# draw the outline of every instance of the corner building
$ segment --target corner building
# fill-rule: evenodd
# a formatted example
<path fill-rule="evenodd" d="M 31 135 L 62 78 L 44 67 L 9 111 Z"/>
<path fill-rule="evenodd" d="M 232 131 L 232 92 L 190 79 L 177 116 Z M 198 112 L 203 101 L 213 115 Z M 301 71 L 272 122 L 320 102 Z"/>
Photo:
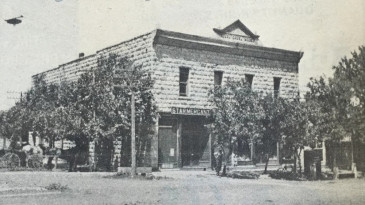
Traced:
<path fill-rule="evenodd" d="M 156 126 L 156 132 L 151 146 L 151 167 L 156 168 L 182 168 L 189 167 L 207 168 L 212 166 L 212 136 L 207 128 L 207 116 L 212 106 L 208 99 L 209 90 L 216 85 L 224 85 L 227 79 L 238 80 L 244 78 L 250 82 L 253 90 L 266 93 L 273 93 L 282 97 L 289 97 L 298 92 L 298 65 L 303 53 L 261 46 L 259 40 L 259 36 L 254 34 L 243 24 L 238 20 L 223 29 L 212 29 L 217 38 L 210 38 L 157 29 L 151 32 L 121 43 L 98 51 L 94 54 L 86 57 L 82 56 L 77 60 L 61 65 L 54 69 L 44 72 L 47 82 L 57 83 L 63 80 L 74 80 L 84 71 L 96 67 L 96 59 L 101 56 L 106 56 L 112 52 L 129 58 L 137 64 L 143 64 L 143 68 L 150 71 L 155 82 L 153 91 L 158 111 Z M 247 148 L 247 156 L 239 156 L 235 164 L 248 164 L 255 155 L 254 144 Z M 279 144 L 277 154 L 272 160 L 279 164 Z"/>

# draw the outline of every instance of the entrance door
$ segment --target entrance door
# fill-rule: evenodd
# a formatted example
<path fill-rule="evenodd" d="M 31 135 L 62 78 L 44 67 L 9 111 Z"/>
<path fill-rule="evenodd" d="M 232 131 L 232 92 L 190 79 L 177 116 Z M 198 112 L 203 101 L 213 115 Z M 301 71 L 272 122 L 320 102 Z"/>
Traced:
<path fill-rule="evenodd" d="M 181 148 L 181 152 L 182 166 L 197 166 L 202 167 L 200 166 L 209 167 L 210 165 L 210 145 L 209 136 L 204 126 L 204 119 L 196 118 L 192 118 L 184 120 L 182 124 L 182 135 L 181 139 L 182 143 Z"/>
<path fill-rule="evenodd" d="M 171 127 L 159 127 L 159 155 L 158 153 L 159 159 L 159 166 L 162 168 L 175 168 L 177 167 L 176 148 L 177 144 L 176 131 Z"/>
<path fill-rule="evenodd" d="M 193 133 L 195 132 L 189 132 L 191 133 L 182 136 L 182 160 L 183 166 L 197 166 L 199 165 L 199 161 L 202 156 L 202 150 L 203 152 L 205 147 L 201 146 L 201 142 L 200 142 L 203 137 L 200 132 Z"/>

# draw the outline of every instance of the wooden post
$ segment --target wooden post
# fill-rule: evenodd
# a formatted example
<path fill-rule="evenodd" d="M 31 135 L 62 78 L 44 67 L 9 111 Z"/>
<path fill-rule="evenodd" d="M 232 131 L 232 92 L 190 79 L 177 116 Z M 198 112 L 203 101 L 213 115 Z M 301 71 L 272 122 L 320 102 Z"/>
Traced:
<path fill-rule="evenodd" d="M 181 150 L 181 135 L 182 123 L 180 119 L 178 119 L 177 122 L 177 147 L 176 145 L 177 149 L 176 152 L 177 162 L 177 166 L 180 168 L 182 168 Z"/>
<path fill-rule="evenodd" d="M 154 126 L 154 135 L 151 144 L 151 163 L 152 167 L 154 170 L 158 170 L 159 166 L 158 157 L 159 139 L 158 135 L 159 129 L 159 114 L 157 114 L 156 117 L 156 122 Z"/>
<path fill-rule="evenodd" d="M 353 166 L 354 163 L 354 147 L 353 138 L 351 135 L 350 141 L 351 139 L 351 162 Z M 352 134 L 354 133 L 352 130 Z"/>
<path fill-rule="evenodd" d="M 131 176 L 132 178 L 136 176 L 136 155 L 135 138 L 135 94 L 132 90 L 131 99 L 131 153 L 132 157 L 131 168 Z"/>
<path fill-rule="evenodd" d="M 250 155 L 252 163 L 254 164 L 255 151 L 254 148 L 255 150 L 254 142 L 255 141 L 251 140 L 251 157 Z"/>
<path fill-rule="evenodd" d="M 209 142 L 208 140 L 209 148 L 209 160 L 210 168 L 213 170 L 214 169 L 212 165 L 212 134 L 209 130 L 210 134 L 209 132 Z"/>
<path fill-rule="evenodd" d="M 321 164 L 324 168 L 327 164 L 326 153 L 327 150 L 326 149 L 325 140 L 323 140 L 322 145 L 322 160 Z"/>
<path fill-rule="evenodd" d="M 54 170 L 58 169 L 57 168 L 58 161 L 58 157 L 56 155 L 55 160 L 55 165 Z"/>
<path fill-rule="evenodd" d="M 351 156 L 352 160 L 351 167 L 352 171 L 354 174 L 355 179 L 358 177 L 356 164 L 354 158 L 354 148 L 353 137 L 351 137 Z M 354 135 L 354 130 L 352 130 L 352 134 Z"/>
<path fill-rule="evenodd" d="M 339 169 L 337 165 L 337 158 L 336 160 L 337 156 L 337 148 L 336 150 L 337 142 L 335 146 L 334 144 L 333 151 L 333 156 L 334 154 L 333 163 L 333 167 L 334 179 L 339 179 Z"/>
<path fill-rule="evenodd" d="M 277 142 L 277 165 L 280 165 L 280 144 L 281 143 Z"/>

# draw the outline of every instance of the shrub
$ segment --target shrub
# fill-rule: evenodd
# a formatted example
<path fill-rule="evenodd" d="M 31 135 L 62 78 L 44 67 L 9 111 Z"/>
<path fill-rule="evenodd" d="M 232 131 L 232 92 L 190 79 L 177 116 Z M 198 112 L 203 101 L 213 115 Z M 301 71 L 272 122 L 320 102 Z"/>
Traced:
<path fill-rule="evenodd" d="M 254 172 L 244 171 L 230 171 L 232 172 L 228 172 L 226 176 L 228 177 L 240 179 L 258 179 L 260 175 L 260 174 Z"/>
<path fill-rule="evenodd" d="M 307 180 L 301 174 L 292 172 L 291 171 L 281 170 L 277 170 L 270 173 L 269 176 L 274 179 L 281 179 L 297 181 L 302 181 Z"/>
<path fill-rule="evenodd" d="M 65 191 L 69 189 L 67 185 L 62 185 L 59 183 L 53 183 L 49 185 L 44 188 L 50 191 Z"/>

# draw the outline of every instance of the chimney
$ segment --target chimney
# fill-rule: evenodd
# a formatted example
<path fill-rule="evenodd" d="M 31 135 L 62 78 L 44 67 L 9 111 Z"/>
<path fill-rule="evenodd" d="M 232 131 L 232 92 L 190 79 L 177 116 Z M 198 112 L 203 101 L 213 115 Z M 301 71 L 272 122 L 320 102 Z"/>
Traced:
<path fill-rule="evenodd" d="M 79 58 L 81 58 L 85 56 L 85 54 L 83 53 L 79 53 Z"/>

